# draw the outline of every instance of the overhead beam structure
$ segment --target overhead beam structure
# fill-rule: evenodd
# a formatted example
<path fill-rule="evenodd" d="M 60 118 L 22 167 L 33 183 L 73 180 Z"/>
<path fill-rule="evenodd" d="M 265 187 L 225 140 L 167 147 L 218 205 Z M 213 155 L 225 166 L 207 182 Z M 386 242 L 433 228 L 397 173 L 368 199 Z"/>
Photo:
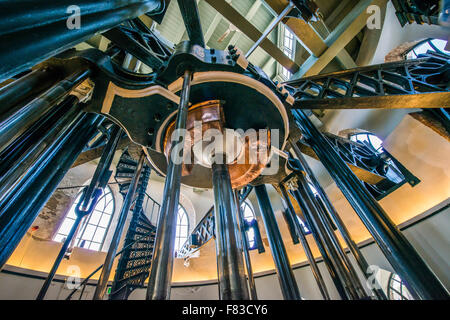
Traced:
<path fill-rule="evenodd" d="M 205 0 L 209 4 L 225 17 L 228 21 L 234 25 L 252 40 L 256 42 L 262 35 L 262 33 L 234 8 L 228 3 L 224 0 Z M 261 46 L 260 47 L 270 55 L 283 66 L 291 72 L 295 73 L 299 70 L 299 66 L 292 60 L 275 44 L 266 38 L 265 40 L 261 42 Z"/>
<path fill-rule="evenodd" d="M 365 0 L 358 3 L 352 10 L 338 25 L 324 41 L 327 48 L 319 55 L 316 54 L 309 57 L 302 66 L 299 71 L 294 75 L 292 79 L 297 79 L 303 77 L 310 76 L 318 74 L 336 57 L 344 50 L 346 45 L 367 25 L 367 21 L 373 13 L 367 10 L 368 6 L 375 5 L 381 8 L 381 7 L 386 5 L 387 0 Z M 345 68 L 352 68 L 350 66 Z"/>

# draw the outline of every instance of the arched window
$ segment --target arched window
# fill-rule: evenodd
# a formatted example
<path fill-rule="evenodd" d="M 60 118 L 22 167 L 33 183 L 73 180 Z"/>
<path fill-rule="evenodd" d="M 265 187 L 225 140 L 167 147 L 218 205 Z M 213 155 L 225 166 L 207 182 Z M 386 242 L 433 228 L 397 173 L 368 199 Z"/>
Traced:
<path fill-rule="evenodd" d="M 175 252 L 177 252 L 181 248 L 188 238 L 189 226 L 189 221 L 187 213 L 185 209 L 180 204 L 178 208 L 177 223 L 176 231 Z"/>
<path fill-rule="evenodd" d="M 110 188 L 106 186 L 98 200 L 94 210 L 90 215 L 84 218 L 79 228 L 75 242 L 75 246 L 93 250 L 100 251 L 103 245 L 106 234 L 109 228 L 114 211 L 114 198 Z M 76 199 L 63 221 L 53 239 L 54 241 L 63 242 L 69 233 L 76 219 L 75 209 L 79 202 L 82 194 L 82 190 L 78 194 Z"/>
<path fill-rule="evenodd" d="M 248 201 L 244 201 L 241 205 L 241 211 L 245 220 L 249 222 L 251 222 L 256 219 L 256 218 L 255 214 L 251 205 Z M 256 236 L 253 228 L 250 228 L 247 232 L 247 236 L 249 243 L 249 247 L 251 248 L 255 248 Z"/>
<path fill-rule="evenodd" d="M 383 153 L 384 151 L 382 145 L 382 140 L 375 135 L 371 133 L 357 133 L 350 136 L 350 140 L 357 142 L 359 142 L 372 148 L 378 153 Z"/>
<path fill-rule="evenodd" d="M 392 273 L 390 276 L 388 286 L 388 293 L 389 299 L 394 300 L 413 300 L 413 298 L 406 287 L 403 281 L 399 276 L 399 275 Z"/>
<path fill-rule="evenodd" d="M 289 29 L 285 27 L 284 29 L 284 33 L 282 45 L 282 49 L 284 54 L 288 57 L 292 59 L 294 58 L 295 54 L 295 40 L 294 35 Z M 289 70 L 282 66 L 281 67 L 281 72 L 282 76 L 285 80 L 289 80 L 292 74 Z"/>
<path fill-rule="evenodd" d="M 422 41 L 416 45 L 411 49 L 405 53 L 405 58 L 408 59 L 416 59 L 420 54 L 424 54 L 430 51 L 439 53 L 450 54 L 450 51 L 445 50 L 446 45 L 448 41 L 437 39 L 429 39 Z"/>

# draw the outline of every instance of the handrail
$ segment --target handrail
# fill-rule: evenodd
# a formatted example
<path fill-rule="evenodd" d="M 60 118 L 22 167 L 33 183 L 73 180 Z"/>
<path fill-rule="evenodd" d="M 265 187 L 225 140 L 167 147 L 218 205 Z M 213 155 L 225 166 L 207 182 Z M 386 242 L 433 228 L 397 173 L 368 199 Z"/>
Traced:
<path fill-rule="evenodd" d="M 73 290 L 65 300 L 70 300 L 72 297 L 76 292 L 79 289 L 88 282 L 90 278 L 100 270 L 102 269 L 104 264 L 102 264 L 90 274 L 74 289 Z M 148 237 L 148 235 L 144 235 L 137 238 L 137 239 L 121 249 L 114 257 L 114 259 L 118 257 L 120 255 L 128 248 L 134 244 L 139 241 L 143 238 Z"/>

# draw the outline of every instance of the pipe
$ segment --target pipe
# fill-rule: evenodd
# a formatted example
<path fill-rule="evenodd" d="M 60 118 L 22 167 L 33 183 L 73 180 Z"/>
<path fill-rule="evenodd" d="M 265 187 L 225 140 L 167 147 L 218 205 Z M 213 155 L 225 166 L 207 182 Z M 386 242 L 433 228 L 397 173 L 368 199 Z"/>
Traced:
<path fill-rule="evenodd" d="M 250 300 L 258 300 L 255 282 L 253 274 L 252 266 L 251 262 L 249 249 L 248 245 L 246 232 L 244 227 L 245 223 L 243 215 L 241 208 L 241 204 L 238 191 L 236 189 L 235 194 L 235 199 L 237 206 L 237 211 L 239 224 L 239 228 L 241 232 L 242 249 L 243 249 L 245 263 L 247 271 L 248 283 L 250 296 Z"/>
<path fill-rule="evenodd" d="M 303 247 L 311 268 L 314 277 L 317 283 L 319 289 L 324 300 L 330 300 L 330 297 L 324 281 L 311 250 L 306 238 L 305 232 L 304 231 L 298 220 L 288 194 L 284 185 L 280 183 L 279 186 L 282 196 L 283 203 L 285 206 L 287 214 L 291 216 L 294 223 L 295 228 L 300 240 Z"/>
<path fill-rule="evenodd" d="M 121 237 L 130 208 L 133 202 L 135 193 L 138 185 L 145 158 L 145 154 L 142 152 L 139 159 L 134 175 L 132 179 L 126 196 L 124 200 L 113 237 L 111 241 L 99 279 L 94 295 L 93 300 L 102 300 L 106 291 L 109 278 Z"/>
<path fill-rule="evenodd" d="M 302 110 L 293 110 L 293 114 L 306 138 L 314 151 L 354 209 L 379 246 L 382 251 L 397 273 L 405 282 L 408 289 L 415 299 L 448 299 L 450 294 L 412 246 L 378 203 L 368 192 L 362 184 L 345 163 L 323 135 L 318 130 Z"/>
<path fill-rule="evenodd" d="M 94 209 L 98 199 L 102 193 L 101 191 L 105 186 L 100 185 L 105 182 L 105 177 L 104 177 L 111 164 L 112 158 L 116 150 L 118 142 L 122 132 L 119 126 L 114 124 L 109 141 L 104 149 L 89 186 L 84 189 L 78 206 L 75 211 L 77 217 L 59 252 L 59 253 L 36 299 L 37 300 L 43 300 L 54 277 L 54 276 L 72 241 L 77 232 L 82 219 L 91 214 Z M 88 209 L 89 202 L 90 204 Z"/>
<path fill-rule="evenodd" d="M 244 263 L 242 255 L 242 241 L 239 232 L 236 209 L 238 204 L 237 204 L 232 190 L 230 178 L 227 166 L 224 162 L 218 163 L 215 160 L 212 164 L 212 176 L 214 196 L 215 234 L 219 295 L 219 300 L 248 300 L 249 296 L 244 267 Z"/>
<path fill-rule="evenodd" d="M 88 77 L 90 73 L 90 69 L 85 69 L 74 73 L 65 79 L 59 82 L 42 94 L 20 109 L 0 124 L 0 150 L 1 150 L 21 134 L 35 122 L 69 94 L 71 90 Z"/>
<path fill-rule="evenodd" d="M 146 296 L 146 300 L 168 300 L 170 297 L 171 283 L 173 268 L 174 250 L 176 231 L 176 227 L 180 190 L 182 165 L 182 161 L 174 163 L 172 155 L 172 150 L 178 150 L 181 142 L 181 160 L 183 153 L 184 139 L 180 139 L 172 141 L 171 151 L 169 152 L 168 167 L 164 188 L 163 195 L 164 200 L 160 210 L 157 227 L 155 243 Z M 176 128 L 185 131 L 187 118 L 190 90 L 190 85 L 193 73 L 189 70 L 185 70 L 183 78 L 183 84 L 176 123 Z"/>
<path fill-rule="evenodd" d="M 97 130 L 97 126 L 103 121 L 103 117 L 95 114 L 83 114 L 78 116 L 73 125 L 66 131 L 62 132 L 57 141 L 44 153 L 36 164 L 30 168 L 21 182 L 14 190 L 13 196 L 1 203 L 0 214 L 0 267 L 4 267 L 3 266 L 31 225 L 40 211 L 80 153 L 84 147 L 94 135 Z"/>
<path fill-rule="evenodd" d="M 144 14 L 155 15 L 162 13 L 166 6 L 166 1 L 160 0 L 99 1 L 95 0 L 79 0 L 75 3 L 71 0 L 61 0 L 57 1 L 47 1 L 40 3 L 37 10 L 35 1 L 27 1 L 20 5 L 12 1 L 3 1 L 0 7 L 0 12 L 5 13 L 0 21 L 0 34 L 3 44 L 10 49 L 0 51 L 0 82 L 30 68 L 38 63 L 66 50 L 90 38 L 96 33 L 100 33 L 116 26 L 127 20 L 135 18 Z"/>
<path fill-rule="evenodd" d="M 270 247 L 277 271 L 278 278 L 280 283 L 282 293 L 285 300 L 301 300 L 300 293 L 293 273 L 280 231 L 278 227 L 273 209 L 270 202 L 266 187 L 265 185 L 259 185 L 254 188 L 257 198 L 263 220 L 268 238 Z"/>

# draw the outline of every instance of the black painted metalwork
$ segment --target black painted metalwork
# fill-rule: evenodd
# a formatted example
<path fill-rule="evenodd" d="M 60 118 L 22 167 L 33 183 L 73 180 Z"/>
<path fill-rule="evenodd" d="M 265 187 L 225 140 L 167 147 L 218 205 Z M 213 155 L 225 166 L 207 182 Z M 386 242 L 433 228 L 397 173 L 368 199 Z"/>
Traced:
<path fill-rule="evenodd" d="M 410 24 L 415 22 L 418 24 L 424 24 L 424 23 L 437 25 L 439 24 L 440 4 L 440 2 L 444 1 L 434 0 L 393 0 L 392 2 L 396 11 L 396 15 L 402 27 L 409 23 Z"/>
<path fill-rule="evenodd" d="M 357 142 L 329 133 L 323 133 L 324 136 L 334 148 L 336 151 L 362 182 L 368 191 L 378 200 L 380 200 L 406 183 L 415 186 L 421 181 L 415 176 L 394 157 L 386 151 L 381 153 L 376 151 L 370 146 Z M 303 138 L 295 144 L 303 152 L 315 158 L 318 158 L 309 145 Z"/>
<path fill-rule="evenodd" d="M 320 271 L 318 267 L 309 245 L 307 241 L 305 233 L 303 229 L 298 220 L 297 216 L 290 200 L 288 194 L 284 185 L 280 183 L 279 188 L 281 193 L 284 206 L 286 210 L 286 214 L 290 216 L 294 223 L 295 230 L 299 237 L 305 253 L 311 268 L 311 270 L 315 279 L 322 296 L 326 300 L 331 300 L 326 286 Z"/>
<path fill-rule="evenodd" d="M 245 197 L 245 194 L 241 194 L 241 192 L 245 193 L 245 189 L 239 191 L 235 190 L 235 200 L 237 208 L 237 212 L 239 224 L 239 229 L 241 233 L 242 248 L 246 267 L 247 273 L 248 285 L 250 297 L 250 300 L 258 300 L 255 282 L 253 274 L 253 270 L 251 262 L 250 253 L 246 231 L 244 225 L 245 225 L 244 218 L 241 206 L 241 201 L 240 199 Z M 249 188 L 251 192 L 252 187 L 249 187 Z"/>
<path fill-rule="evenodd" d="M 372 276 L 369 269 L 369 265 L 351 236 L 348 230 L 322 187 L 302 154 L 295 143 L 289 142 L 289 144 L 300 163 L 307 174 L 313 186 L 317 192 L 324 205 L 324 211 L 328 211 L 335 223 L 348 247 L 352 253 L 358 265 L 365 276 L 366 279 Z M 379 300 L 388 300 L 383 290 L 378 286 L 370 288 Z"/>
<path fill-rule="evenodd" d="M 362 109 L 381 108 L 385 109 L 398 108 L 439 108 L 447 104 L 450 100 L 448 71 L 450 70 L 449 55 L 430 52 L 420 56 L 416 59 L 357 68 L 333 73 L 313 76 L 285 82 L 285 86 L 295 98 L 294 109 Z"/>
<path fill-rule="evenodd" d="M 7 146 L 9 144 L 16 138 L 53 107 L 64 99 L 69 93 L 75 87 L 88 77 L 90 70 L 86 69 L 75 73 L 63 80 L 57 83 L 45 92 L 26 105 L 22 107 L 6 119 L 0 124 L 0 150 Z"/>
<path fill-rule="evenodd" d="M 303 111 L 294 109 L 293 114 L 306 138 L 321 161 L 369 231 L 394 269 L 405 281 L 412 295 L 417 299 L 448 299 L 449 295 L 446 289 L 392 221 L 384 210 L 368 192 L 325 138 L 313 124 Z"/>
<path fill-rule="evenodd" d="M 217 266 L 219 295 L 219 300 L 249 300 L 249 293 L 245 273 L 244 263 L 242 253 L 242 241 L 238 226 L 239 210 L 231 185 L 230 177 L 227 166 L 224 162 L 225 156 L 217 162 L 212 163 L 212 174 L 214 197 L 214 206 L 216 245 Z"/>
<path fill-rule="evenodd" d="M 267 190 L 265 185 L 259 185 L 254 188 L 267 234 L 273 259 L 276 267 L 277 273 L 281 288 L 282 293 L 285 300 L 300 300 L 301 298 L 299 290 L 293 273 L 280 231 L 278 227 L 273 209 L 271 205 Z"/>
<path fill-rule="evenodd" d="M 163 195 L 164 199 L 161 209 L 157 225 L 157 230 L 155 246 L 147 290 L 147 300 L 168 300 L 170 297 L 171 284 L 173 268 L 174 250 L 176 231 L 176 225 L 179 201 L 181 181 L 182 164 L 179 158 L 176 164 L 172 158 L 172 151 L 182 145 L 178 153 L 182 159 L 183 153 L 184 140 L 174 136 L 172 138 L 172 145 L 169 154 L 168 166 Z M 175 130 L 182 130 L 186 129 L 186 125 L 190 95 L 190 86 L 193 73 L 185 69 L 183 77 L 183 83 L 180 102 L 178 108 L 176 124 Z M 180 134 L 184 135 L 185 131 Z"/>
<path fill-rule="evenodd" d="M 313 236 L 319 250 L 330 275 L 339 295 L 342 300 L 349 300 L 344 283 L 337 271 L 333 263 L 330 255 L 327 249 L 324 244 L 319 232 L 316 227 L 312 220 L 311 216 L 309 213 L 309 207 L 305 202 L 301 194 L 297 189 L 290 190 L 292 195 L 296 200 L 302 212 L 307 224 L 310 231 Z"/>
<path fill-rule="evenodd" d="M 97 126 L 103 121 L 103 117 L 99 115 L 89 114 L 83 114 L 78 116 L 71 126 L 66 130 L 62 130 L 52 145 L 44 151 L 37 162 L 32 165 L 23 177 L 11 191 L 10 196 L 3 199 L 0 205 L 0 268 L 4 265 L 6 261 L 27 231 L 36 217 L 59 183 L 78 156 L 86 143 L 91 139 L 97 130 Z"/>
<path fill-rule="evenodd" d="M 103 268 L 99 278 L 99 281 L 95 290 L 93 300 L 102 300 L 106 292 L 107 285 L 112 267 L 113 262 L 116 254 L 125 223 L 130 210 L 135 193 L 137 188 L 146 155 L 142 152 L 139 159 L 136 169 L 135 173 L 131 182 L 126 196 L 123 202 L 121 212 L 120 210 L 119 216 L 114 234 L 110 244 Z"/>
<path fill-rule="evenodd" d="M 126 20 L 135 18 L 143 14 L 152 15 L 158 15 L 166 9 L 164 0 L 99 1 L 93 0 L 80 0 L 74 5 L 73 1 L 67 0 L 61 0 L 57 2 L 39 2 L 39 10 L 36 10 L 36 1 L 27 1 L 18 5 L 17 1 L 1 1 L 0 8 L 2 15 L 0 22 L 0 35 L 2 39 L 2 43 L 8 46 L 8 50 L 1 50 L 0 55 L 0 81 L 7 79 L 35 65 L 40 62 L 61 52 L 89 38 L 97 32 L 103 31 L 116 26 Z M 70 22 L 77 18 L 77 13 L 80 20 L 79 27 L 75 26 L 69 30 Z M 32 14 L 23 14 L 33 12 Z"/>
<path fill-rule="evenodd" d="M 338 240 L 316 200 L 300 168 L 298 163 L 292 164 L 293 162 L 291 158 L 289 161 L 296 173 L 296 178 L 297 188 L 306 206 L 307 210 L 306 215 L 309 215 L 309 226 L 313 225 L 318 232 L 336 270 L 345 287 L 348 298 L 354 300 L 366 298 L 365 292 L 352 266 Z"/>
<path fill-rule="evenodd" d="M 183 18 L 187 33 L 191 42 L 205 48 L 205 43 L 199 15 L 197 1 L 190 1 L 178 0 L 178 5 L 180 9 Z"/>
<path fill-rule="evenodd" d="M 75 213 L 77 217 L 59 252 L 57 257 L 36 299 L 39 300 L 43 300 L 58 268 L 80 226 L 82 219 L 91 214 L 96 206 L 97 202 L 111 175 L 112 171 L 109 171 L 112 159 L 117 147 L 122 131 L 120 127 L 114 124 L 113 127 L 110 138 L 107 145 L 104 150 L 90 183 L 87 187 L 83 189 L 83 192 L 78 205 L 75 209 Z"/>
<path fill-rule="evenodd" d="M 119 260 L 109 298 L 111 300 L 126 300 L 131 292 L 137 288 L 143 288 L 145 280 L 149 274 L 153 250 L 153 245 L 155 238 L 156 227 L 152 224 L 147 215 L 150 213 L 150 220 L 154 212 L 155 204 L 159 209 L 159 204 L 147 196 L 146 191 L 151 170 L 149 166 L 144 165 L 137 194 L 132 211 L 132 218 L 130 222 L 123 246 L 126 248 L 123 252 Z M 150 200 L 151 212 L 147 209 Z M 125 150 L 122 156 L 127 155 Z"/>

